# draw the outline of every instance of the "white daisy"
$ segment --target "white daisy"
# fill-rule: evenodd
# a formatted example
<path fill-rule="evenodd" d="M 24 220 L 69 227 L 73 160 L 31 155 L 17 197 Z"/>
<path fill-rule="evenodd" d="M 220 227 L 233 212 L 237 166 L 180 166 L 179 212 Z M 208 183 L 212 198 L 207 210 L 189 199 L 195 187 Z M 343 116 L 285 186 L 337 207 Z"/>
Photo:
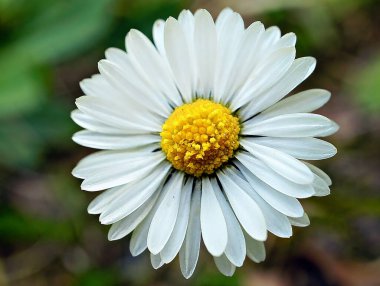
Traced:
<path fill-rule="evenodd" d="M 224 9 L 215 22 L 206 10 L 199 10 L 194 14 L 184 10 L 177 19 L 158 20 L 153 27 L 154 44 L 139 31 L 131 30 L 126 37 L 126 52 L 112 47 L 106 51 L 106 59 L 99 62 L 99 74 L 80 82 L 85 95 L 76 100 L 77 108 L 72 114 L 73 120 L 84 129 L 73 136 L 74 141 L 81 145 L 104 150 L 83 158 L 73 171 L 73 175 L 84 180 L 81 186 L 86 191 L 104 191 L 89 204 L 88 213 L 100 215 L 100 223 L 112 225 L 109 232 L 109 240 L 119 239 L 131 233 L 130 252 L 135 256 L 149 249 L 153 267 L 157 268 L 172 261 L 179 252 L 181 272 L 187 278 L 193 274 L 199 255 L 201 236 L 207 250 L 214 258 L 217 267 L 224 275 L 232 275 L 237 267 L 241 267 L 246 255 L 254 261 L 259 262 L 265 259 L 264 242 L 268 231 L 280 237 L 291 237 L 293 226 L 307 226 L 309 220 L 297 198 L 329 195 L 330 179 L 323 171 L 304 161 L 323 159 L 333 156 L 337 150 L 331 144 L 316 138 L 330 135 L 337 131 L 338 125 L 323 116 L 309 113 L 324 105 L 330 99 L 330 92 L 315 88 L 283 98 L 311 74 L 315 67 L 315 59 L 310 57 L 295 59 L 296 36 L 292 33 L 282 36 L 277 26 L 265 29 L 261 22 L 255 22 L 245 29 L 241 16 L 229 9 Z"/>

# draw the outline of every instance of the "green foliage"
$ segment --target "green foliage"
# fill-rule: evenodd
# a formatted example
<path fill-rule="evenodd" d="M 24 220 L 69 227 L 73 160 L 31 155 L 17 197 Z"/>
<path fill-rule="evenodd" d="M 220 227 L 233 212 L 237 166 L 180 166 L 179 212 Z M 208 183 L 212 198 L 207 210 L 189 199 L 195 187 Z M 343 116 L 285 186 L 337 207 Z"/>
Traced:
<path fill-rule="evenodd" d="M 46 94 L 44 84 L 41 79 L 35 71 L 27 71 L 13 74 L 12 77 L 0 76 L 1 95 L 0 98 L 0 119 L 15 115 L 16 114 L 21 114 L 36 109 L 43 99 Z M 14 84 L 16 80 L 18 84 Z"/>
<path fill-rule="evenodd" d="M 53 6 L 51 1 L 34 1 L 37 5 L 31 5 L 27 1 L 1 2 L 2 13 L 8 16 L 4 19 L 8 25 L 12 23 L 18 28 L 13 31 L 12 38 L 0 46 L 0 91 L 0 124 L 0 164 L 14 167 L 19 166 L 31 167 L 37 164 L 42 153 L 47 143 L 68 142 L 73 130 L 73 125 L 69 119 L 70 106 L 64 102 L 48 101 L 48 97 L 53 91 L 53 83 L 50 79 L 53 71 L 52 63 L 60 63 L 81 53 L 90 48 L 104 36 L 110 27 L 112 17 L 108 17 L 111 0 L 86 1 L 55 1 Z M 15 19 L 21 15 L 23 16 L 19 22 Z M 13 152 L 8 152 L 11 145 Z"/>
<path fill-rule="evenodd" d="M 94 1 L 86 0 L 84 1 L 64 1 L 56 2 L 47 9 L 25 28 L 19 40 L 13 45 L 11 49 L 14 56 L 18 56 L 20 61 L 26 60 L 26 62 L 39 63 L 45 63 L 51 61 L 61 61 L 72 55 L 81 52 L 86 48 L 91 47 L 107 30 L 110 24 L 111 17 L 107 17 L 107 8 L 110 0 L 102 0 Z M 81 10 L 81 13 L 76 12 Z"/>
<path fill-rule="evenodd" d="M 197 278 L 197 280 L 194 285 L 197 286 L 237 286 L 241 285 L 241 282 L 238 273 L 235 273 L 234 276 L 230 277 L 223 276 L 218 272 L 207 272 L 205 271 L 200 274 Z"/>
<path fill-rule="evenodd" d="M 109 28 L 112 18 L 106 16 L 109 12 L 109 5 L 112 0 L 106 0 L 92 1 L 88 0 L 80 1 L 72 1 L 55 1 L 53 6 L 48 4 L 42 12 L 32 16 L 32 19 L 17 31 L 17 39 L 3 48 L 0 57 L 2 66 L 11 61 L 19 67 L 44 63 L 55 61 L 61 62 L 69 57 L 82 52 L 85 48 L 89 48 L 101 38 Z"/>
<path fill-rule="evenodd" d="M 80 276 L 74 285 L 77 286 L 110 286 L 117 285 L 118 279 L 116 274 L 110 271 L 107 271 L 99 269 L 95 269 L 88 271 Z"/>
<path fill-rule="evenodd" d="M 38 68 L 53 62 L 61 62 L 82 52 L 90 47 L 100 39 L 110 27 L 111 17 L 104 16 L 111 0 L 85 1 L 72 1 L 55 1 L 53 6 L 51 2 L 35 14 L 30 15 L 27 22 L 20 25 L 14 35 L 14 39 L 0 48 L 0 73 L 0 117 L 12 116 L 26 113 L 37 108 L 39 104 L 48 93 L 48 87 L 44 78 L 39 75 Z M 15 7 L 8 3 L 5 7 L 13 10 L 13 17 L 17 16 L 20 6 Z"/>
<path fill-rule="evenodd" d="M 0 164 L 13 168 L 22 167 L 33 167 L 39 164 L 41 155 L 48 146 L 55 146 L 59 145 L 62 150 L 67 146 L 72 146 L 71 137 L 75 129 L 74 125 L 69 118 L 71 106 L 58 101 L 48 103 L 46 100 L 38 105 L 37 110 L 32 113 L 17 119 L 3 119 L 3 124 L 0 125 Z M 10 146 L 12 146 L 12 152 L 10 152 Z"/>
<path fill-rule="evenodd" d="M 45 219 L 28 216 L 23 215 L 14 211 L 5 209 L 0 212 L 0 225 L 1 241 L 14 242 L 32 242 L 41 239 L 65 242 L 73 241 L 72 240 L 74 236 L 73 230 L 69 222 L 65 221 L 60 222 L 55 220 Z"/>
<path fill-rule="evenodd" d="M 360 102 L 365 109 L 376 114 L 380 111 L 380 56 L 377 56 L 366 66 L 361 70 L 353 75 L 353 79 L 354 94 L 359 102 Z"/>

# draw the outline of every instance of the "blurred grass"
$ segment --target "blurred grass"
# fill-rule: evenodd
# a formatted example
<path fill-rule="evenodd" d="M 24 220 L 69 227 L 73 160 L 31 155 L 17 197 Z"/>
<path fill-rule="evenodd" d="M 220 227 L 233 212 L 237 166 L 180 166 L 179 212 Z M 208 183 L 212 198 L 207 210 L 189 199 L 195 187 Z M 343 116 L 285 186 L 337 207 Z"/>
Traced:
<path fill-rule="evenodd" d="M 313 1 L 239 1 L 123 0 L 58 0 L 53 2 L 45 0 L 0 0 L 0 257 L 0 285 L 265 285 L 287 286 L 289 277 L 284 270 L 295 267 L 299 276 L 306 275 L 304 284 L 293 283 L 289 285 L 342 285 L 369 286 L 377 284 L 354 284 L 354 279 L 348 273 L 344 278 L 323 268 L 325 262 L 335 258 L 334 269 L 345 261 L 360 263 L 380 257 L 380 208 L 379 181 L 380 65 L 380 5 L 378 1 L 335 0 Z M 302 85 L 302 89 L 320 87 L 333 91 L 332 102 L 320 111 L 339 122 L 342 129 L 332 140 L 339 150 L 337 157 L 320 164 L 333 177 L 332 195 L 326 198 L 317 198 L 304 202 L 313 222 L 311 228 L 295 230 L 296 234 L 291 240 L 269 239 L 268 244 L 268 261 L 261 265 L 248 264 L 232 278 L 222 277 L 207 259 L 202 258 L 194 279 L 187 282 L 180 277 L 178 264 L 170 265 L 159 271 L 152 270 L 146 257 L 131 258 L 128 249 L 128 238 L 112 243 L 106 240 L 106 228 L 98 223 L 96 217 L 87 215 L 86 206 L 93 195 L 80 192 L 79 183 L 69 174 L 75 163 L 90 151 L 72 144 L 71 136 L 77 128 L 69 117 L 76 97 L 82 95 L 77 82 L 96 72 L 96 64 L 103 56 L 104 51 L 108 46 L 124 47 L 124 36 L 132 28 L 136 28 L 151 36 L 152 23 L 159 18 L 176 17 L 182 8 L 208 7 L 215 16 L 227 4 L 244 14 L 246 23 L 261 19 L 266 26 L 277 25 L 285 32 L 295 31 L 298 39 L 297 56 L 314 55 L 318 60 L 318 66 L 315 74 Z M 309 260 L 324 271 L 308 273 L 305 265 L 299 263 L 299 257 Z M 310 240 L 325 260 L 321 262 L 314 256 L 307 256 L 314 251 L 309 246 Z M 329 282 L 313 275 L 334 276 L 333 282 Z M 366 272 L 366 282 L 375 274 Z M 35 260 L 29 258 L 25 253 L 33 253 Z"/>
<path fill-rule="evenodd" d="M 357 101 L 365 107 L 366 111 L 376 114 L 380 113 L 380 51 L 378 55 L 374 55 L 372 60 L 364 66 L 353 79 L 353 84 L 354 90 L 357 96 Z"/>

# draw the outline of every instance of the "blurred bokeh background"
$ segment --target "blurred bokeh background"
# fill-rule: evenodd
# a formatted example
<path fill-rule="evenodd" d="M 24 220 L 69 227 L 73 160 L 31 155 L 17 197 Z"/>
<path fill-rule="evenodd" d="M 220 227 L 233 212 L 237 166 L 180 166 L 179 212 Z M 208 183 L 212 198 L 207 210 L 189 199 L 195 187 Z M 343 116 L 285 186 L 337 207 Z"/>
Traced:
<path fill-rule="evenodd" d="M 201 1 L 159 0 L 0 0 L 0 285 L 178 285 L 321 286 L 376 286 L 380 285 L 380 42 L 380 0 L 223 0 Z M 177 261 L 157 271 L 152 269 L 147 254 L 132 259 L 128 249 L 129 237 L 115 242 L 107 241 L 107 227 L 99 224 L 96 216 L 87 215 L 86 208 L 93 195 L 80 190 L 80 182 L 71 176 L 71 170 L 79 159 L 93 151 L 76 145 L 71 140 L 72 134 L 78 129 L 70 119 L 70 111 L 74 109 L 75 98 L 80 96 L 79 81 L 97 72 L 97 62 L 102 58 L 106 48 L 112 46 L 124 48 L 124 38 L 129 29 L 136 28 L 151 36 L 151 27 L 156 18 L 176 17 L 183 8 L 194 10 L 201 7 L 206 8 L 215 16 L 227 5 L 243 14 L 247 26 L 258 19 L 267 26 L 278 25 L 284 33 L 293 31 L 298 35 L 297 56 L 314 55 L 318 60 L 317 70 L 299 89 L 320 87 L 332 91 L 333 97 L 329 104 L 319 111 L 340 123 L 341 131 L 329 139 L 339 150 L 337 157 L 317 164 L 333 178 L 332 196 L 310 199 L 303 202 L 311 218 L 311 228 L 295 229 L 295 235 L 290 239 L 269 238 L 267 244 L 267 261 L 257 265 L 249 261 L 230 279 L 219 274 L 208 255 L 202 254 L 195 275 L 188 281 L 182 278 Z"/>

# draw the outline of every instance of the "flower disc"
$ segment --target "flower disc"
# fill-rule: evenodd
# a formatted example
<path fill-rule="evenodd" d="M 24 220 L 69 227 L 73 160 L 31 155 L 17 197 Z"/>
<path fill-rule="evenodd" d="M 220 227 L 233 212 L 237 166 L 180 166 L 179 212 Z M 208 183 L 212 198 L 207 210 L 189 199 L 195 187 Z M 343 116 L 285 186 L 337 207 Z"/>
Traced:
<path fill-rule="evenodd" d="M 196 176 L 200 176 L 204 173 L 211 174 L 233 156 L 234 151 L 238 148 L 239 144 L 238 138 L 240 129 L 238 118 L 232 115 L 230 110 L 226 107 L 220 104 L 204 99 L 199 99 L 194 102 L 177 107 L 163 125 L 161 135 L 161 146 L 167 158 L 173 165 L 177 169 Z"/>

